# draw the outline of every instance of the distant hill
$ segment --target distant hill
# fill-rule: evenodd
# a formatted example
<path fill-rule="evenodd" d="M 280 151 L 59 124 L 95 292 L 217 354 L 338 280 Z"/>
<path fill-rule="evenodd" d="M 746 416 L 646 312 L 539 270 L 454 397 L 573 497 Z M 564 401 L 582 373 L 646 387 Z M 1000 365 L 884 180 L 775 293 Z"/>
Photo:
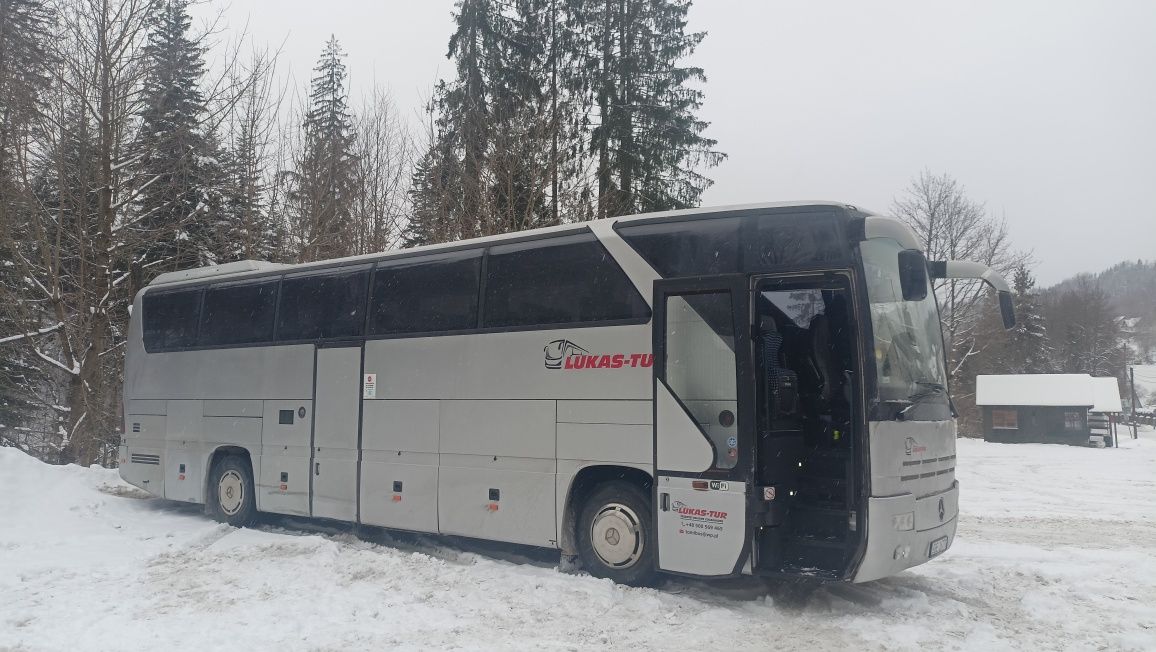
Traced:
<path fill-rule="evenodd" d="M 1120 316 L 1139 318 L 1156 318 L 1156 261 L 1125 261 L 1097 274 L 1082 273 L 1074 276 L 1044 290 L 1045 293 L 1059 293 L 1074 287 L 1082 277 L 1094 282 L 1107 292 Z"/>
<path fill-rule="evenodd" d="M 1096 284 L 1109 296 L 1116 315 L 1122 319 L 1122 324 L 1132 350 L 1134 362 L 1156 362 L 1156 261 L 1150 261 L 1125 261 L 1096 274 L 1079 274 L 1043 290 L 1044 297 L 1053 297 L 1075 287 L 1083 280 Z"/>

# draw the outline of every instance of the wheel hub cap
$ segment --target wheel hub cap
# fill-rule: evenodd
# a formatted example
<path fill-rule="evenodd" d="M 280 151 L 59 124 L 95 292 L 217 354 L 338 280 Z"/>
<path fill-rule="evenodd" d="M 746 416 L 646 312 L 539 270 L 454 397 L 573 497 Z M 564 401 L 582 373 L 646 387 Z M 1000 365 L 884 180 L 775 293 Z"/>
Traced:
<path fill-rule="evenodd" d="M 644 544 L 640 520 L 635 512 L 627 506 L 619 504 L 608 504 L 603 507 L 593 519 L 591 527 L 591 542 L 595 553 L 604 564 L 617 568 L 626 568 L 636 563 L 641 556 L 644 548 Z"/>
<path fill-rule="evenodd" d="M 223 474 L 218 484 L 218 500 L 220 507 L 225 514 L 232 516 L 239 512 L 244 502 L 244 484 L 239 474 L 235 471 L 230 470 Z"/>

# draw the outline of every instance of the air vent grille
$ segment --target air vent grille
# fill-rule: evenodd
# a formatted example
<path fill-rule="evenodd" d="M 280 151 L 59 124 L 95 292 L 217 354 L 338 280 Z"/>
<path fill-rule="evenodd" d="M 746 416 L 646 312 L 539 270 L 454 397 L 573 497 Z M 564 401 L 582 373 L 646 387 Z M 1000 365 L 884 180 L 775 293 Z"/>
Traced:
<path fill-rule="evenodd" d="M 137 464 L 160 465 L 160 456 L 156 454 L 151 454 L 133 453 L 130 457 L 131 462 Z"/>

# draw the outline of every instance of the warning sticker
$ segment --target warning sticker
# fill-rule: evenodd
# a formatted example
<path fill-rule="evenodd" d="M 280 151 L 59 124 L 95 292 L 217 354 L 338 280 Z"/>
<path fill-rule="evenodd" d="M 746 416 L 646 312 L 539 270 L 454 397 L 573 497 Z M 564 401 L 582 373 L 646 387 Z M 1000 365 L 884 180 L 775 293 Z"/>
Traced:
<path fill-rule="evenodd" d="M 363 387 L 363 399 L 372 399 L 376 398 L 377 378 L 377 374 L 373 373 L 364 374 Z"/>

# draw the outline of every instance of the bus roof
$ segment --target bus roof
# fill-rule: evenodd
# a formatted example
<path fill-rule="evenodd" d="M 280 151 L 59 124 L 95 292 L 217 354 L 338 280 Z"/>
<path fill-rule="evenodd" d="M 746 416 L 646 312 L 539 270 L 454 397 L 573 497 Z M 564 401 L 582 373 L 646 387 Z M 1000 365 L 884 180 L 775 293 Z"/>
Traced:
<path fill-rule="evenodd" d="M 828 206 L 859 210 L 854 206 L 841 201 L 804 201 L 763 203 L 693 208 L 640 214 L 565 224 L 423 246 L 385 251 L 297 264 L 284 264 L 250 260 L 162 273 L 149 283 L 148 287 L 206 280 L 211 278 L 221 280 L 276 270 L 296 272 L 316 268 L 355 264 L 361 262 L 369 263 L 399 255 L 409 256 L 418 253 L 465 248 L 509 240 L 577 230 L 597 223 L 621 223 L 658 218 L 673 218 L 691 215 L 711 215 L 774 208 Z"/>

